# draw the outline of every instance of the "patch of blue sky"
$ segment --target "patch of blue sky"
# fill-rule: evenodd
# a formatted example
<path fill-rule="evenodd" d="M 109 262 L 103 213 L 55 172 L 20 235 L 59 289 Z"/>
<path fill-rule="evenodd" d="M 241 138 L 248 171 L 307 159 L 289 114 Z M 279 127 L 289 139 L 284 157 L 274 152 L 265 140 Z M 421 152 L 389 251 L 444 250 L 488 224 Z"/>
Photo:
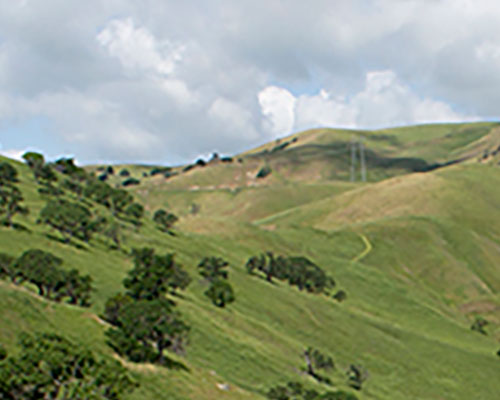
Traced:
<path fill-rule="evenodd" d="M 275 86 L 286 89 L 296 97 L 303 95 L 308 95 L 312 96 L 320 92 L 323 88 L 322 83 L 318 77 L 318 74 L 310 72 L 309 75 L 309 79 L 289 81 L 285 81 L 273 76 L 269 79 L 268 86 Z"/>
<path fill-rule="evenodd" d="M 0 121 L 0 148 L 2 151 L 13 150 L 27 150 L 40 151 L 46 154 L 56 154 L 60 152 L 60 147 L 52 132 L 50 120 L 42 116 L 36 116 L 25 119 L 15 119 Z"/>

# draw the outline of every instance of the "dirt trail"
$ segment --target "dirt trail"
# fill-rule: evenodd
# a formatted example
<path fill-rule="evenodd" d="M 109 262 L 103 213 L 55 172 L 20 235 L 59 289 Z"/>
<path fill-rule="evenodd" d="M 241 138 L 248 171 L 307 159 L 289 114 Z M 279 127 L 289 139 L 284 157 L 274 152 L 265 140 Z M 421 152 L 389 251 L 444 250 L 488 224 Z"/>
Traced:
<path fill-rule="evenodd" d="M 359 254 L 352 259 L 351 262 L 358 262 L 362 260 L 365 257 L 372 251 L 373 247 L 369 240 L 368 239 L 364 234 L 358 233 L 359 236 L 362 240 L 365 245 L 365 249 Z"/>

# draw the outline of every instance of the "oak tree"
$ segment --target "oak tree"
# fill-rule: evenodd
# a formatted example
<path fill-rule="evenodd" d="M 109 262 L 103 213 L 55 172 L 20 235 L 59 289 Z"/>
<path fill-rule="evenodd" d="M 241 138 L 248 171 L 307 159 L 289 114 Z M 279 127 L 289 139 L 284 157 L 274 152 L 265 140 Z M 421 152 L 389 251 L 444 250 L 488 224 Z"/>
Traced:
<path fill-rule="evenodd" d="M 72 342 L 58 335 L 49 333 L 38 333 L 32 334 L 22 333 L 19 343 L 21 350 L 17 356 L 4 357 L 0 364 L 0 399 L 67 399 L 82 400 L 86 399 L 101 400 L 107 399 L 114 400 L 122 399 L 124 395 L 133 391 L 138 385 L 131 378 L 126 370 L 118 361 L 112 360 L 106 361 L 95 357 L 91 352 Z"/>

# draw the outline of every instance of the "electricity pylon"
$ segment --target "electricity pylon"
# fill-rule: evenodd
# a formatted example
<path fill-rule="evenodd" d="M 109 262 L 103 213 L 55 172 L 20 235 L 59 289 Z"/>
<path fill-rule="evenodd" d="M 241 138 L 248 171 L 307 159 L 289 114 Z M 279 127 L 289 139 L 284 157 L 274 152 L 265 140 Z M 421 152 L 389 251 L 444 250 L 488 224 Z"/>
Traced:
<path fill-rule="evenodd" d="M 356 145 L 358 148 L 360 161 L 361 179 L 362 182 L 366 182 L 366 164 L 364 143 L 364 139 L 365 138 L 361 137 L 357 139 L 353 136 L 351 139 L 351 171 L 350 169 L 351 182 L 356 182 L 356 161 L 357 163 L 356 154 Z"/>
<path fill-rule="evenodd" d="M 364 141 L 364 137 L 361 137 L 359 142 L 359 146 L 361 163 L 361 176 L 362 182 L 366 182 L 366 167 L 365 156 Z"/>
<path fill-rule="evenodd" d="M 356 153 L 356 145 L 355 138 L 354 135 L 351 139 L 351 182 L 354 182 L 355 180 L 355 173 Z"/>

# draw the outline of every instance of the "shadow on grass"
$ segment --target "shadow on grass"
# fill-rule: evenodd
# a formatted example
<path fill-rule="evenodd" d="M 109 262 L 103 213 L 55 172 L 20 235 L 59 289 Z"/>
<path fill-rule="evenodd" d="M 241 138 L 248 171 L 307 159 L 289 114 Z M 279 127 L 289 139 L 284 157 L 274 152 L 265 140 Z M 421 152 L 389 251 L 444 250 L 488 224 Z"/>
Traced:
<path fill-rule="evenodd" d="M 18 223 L 13 223 L 9 224 L 5 221 L 4 220 L 1 224 L 1 226 L 7 228 L 11 228 L 17 231 L 25 232 L 29 233 L 33 232 L 30 229 L 23 225 Z"/>
<path fill-rule="evenodd" d="M 71 241 L 68 241 L 59 237 L 58 237 L 48 233 L 44 235 L 50 240 L 52 240 L 58 242 L 62 244 L 71 246 L 79 250 L 88 251 L 88 247 L 70 240 Z"/>
<path fill-rule="evenodd" d="M 173 360 L 169 358 L 165 358 L 162 364 L 157 364 L 168 369 L 169 369 L 177 371 L 182 371 L 190 373 L 191 372 L 189 368 L 183 363 L 179 361 Z"/>
<path fill-rule="evenodd" d="M 260 274 L 253 272 L 247 274 L 249 275 L 249 276 L 257 278 L 264 281 L 269 284 L 276 286 L 277 284 L 276 282 L 277 278 L 273 277 L 274 280 L 269 280 L 264 276 Z"/>
<path fill-rule="evenodd" d="M 176 291 L 177 292 L 171 292 L 169 293 L 172 297 L 177 298 L 183 300 L 187 299 L 186 298 L 183 294 Z"/>

